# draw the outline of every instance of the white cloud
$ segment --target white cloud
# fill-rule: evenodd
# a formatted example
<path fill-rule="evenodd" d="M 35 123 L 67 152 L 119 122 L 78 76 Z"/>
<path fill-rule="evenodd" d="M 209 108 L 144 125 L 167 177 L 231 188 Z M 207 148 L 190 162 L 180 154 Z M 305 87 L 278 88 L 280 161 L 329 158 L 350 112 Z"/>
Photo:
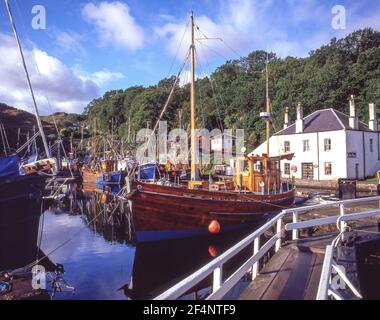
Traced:
<path fill-rule="evenodd" d="M 86 55 L 86 51 L 83 45 L 82 44 L 83 37 L 77 33 L 70 31 L 67 32 L 63 31 L 58 31 L 55 35 L 55 40 L 59 48 L 66 52 L 73 52 L 82 56 Z"/>
<path fill-rule="evenodd" d="M 119 80 L 125 78 L 125 75 L 119 72 L 113 72 L 106 69 L 92 73 L 91 73 L 84 71 L 80 65 L 76 65 L 73 69 L 74 73 L 81 79 L 84 81 L 89 80 L 93 81 L 95 83 L 99 86 L 102 86 L 111 82 Z"/>
<path fill-rule="evenodd" d="M 220 8 L 212 18 L 206 14 L 195 17 L 195 22 L 208 37 L 221 37 L 228 46 L 217 40 L 202 41 L 202 45 L 197 41 L 198 51 L 206 51 L 209 60 L 219 55 L 226 59 L 238 58 L 239 55 L 245 55 L 254 50 L 260 49 L 274 51 L 278 56 L 283 57 L 290 55 L 304 58 L 311 50 L 317 49 L 320 45 L 328 43 L 332 37 L 341 37 L 359 28 L 368 27 L 380 28 L 380 6 L 368 13 L 363 13 L 363 4 L 353 4 L 347 7 L 347 30 L 337 31 L 331 27 L 331 21 L 333 17 L 331 10 L 334 5 L 316 0 L 289 0 L 283 1 L 265 0 L 261 1 L 247 0 L 220 0 L 214 8 Z M 179 22 L 169 21 L 155 28 L 155 33 L 158 38 L 165 41 L 167 50 L 170 55 L 174 56 L 183 34 L 188 18 L 183 17 Z M 189 46 L 190 34 L 188 29 L 178 59 L 183 59 Z"/>
<path fill-rule="evenodd" d="M 143 47 L 145 40 L 144 32 L 141 26 L 136 22 L 134 17 L 130 13 L 130 9 L 127 4 L 116 1 L 117 2 L 102 2 L 98 5 L 91 3 L 86 4 L 82 9 L 82 15 L 86 21 L 95 25 L 96 30 L 99 35 L 100 41 L 103 46 L 110 44 L 119 47 L 135 50 Z"/>
<path fill-rule="evenodd" d="M 93 99 L 99 96 L 99 85 L 109 81 L 115 80 L 121 74 L 102 71 L 96 72 L 85 79 L 76 75 L 74 71 L 58 59 L 39 49 L 25 49 L 24 52 L 37 101 L 41 114 L 49 114 L 56 111 L 75 112 L 82 112 L 84 107 Z M 20 56 L 13 37 L 0 33 L 0 101 L 32 112 L 32 100 L 28 88 L 25 75 L 21 63 Z M 46 97 L 49 99 L 53 110 L 49 109 Z M 38 70 L 34 62 L 34 58 L 37 64 Z"/>

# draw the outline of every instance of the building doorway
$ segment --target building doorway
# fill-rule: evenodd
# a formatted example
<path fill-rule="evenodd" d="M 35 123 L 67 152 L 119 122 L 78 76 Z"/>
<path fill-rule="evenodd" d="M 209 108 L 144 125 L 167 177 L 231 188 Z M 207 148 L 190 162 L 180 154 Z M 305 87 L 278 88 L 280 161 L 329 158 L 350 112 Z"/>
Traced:
<path fill-rule="evenodd" d="M 302 179 L 314 179 L 314 168 L 313 163 L 302 163 Z"/>

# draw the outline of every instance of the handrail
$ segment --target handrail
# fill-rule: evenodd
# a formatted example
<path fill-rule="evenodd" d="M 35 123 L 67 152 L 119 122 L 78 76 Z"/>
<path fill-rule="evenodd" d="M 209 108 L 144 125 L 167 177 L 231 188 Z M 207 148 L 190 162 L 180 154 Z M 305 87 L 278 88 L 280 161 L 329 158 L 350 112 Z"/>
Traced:
<path fill-rule="evenodd" d="M 329 296 L 333 297 L 337 300 L 342 300 L 344 299 L 338 291 L 338 289 L 333 287 L 331 279 L 332 273 L 333 268 L 339 276 L 341 281 L 345 283 L 354 295 L 358 298 L 362 299 L 363 297 L 359 291 L 352 283 L 348 278 L 346 274 L 342 271 L 334 260 L 333 255 L 334 246 L 329 244 L 326 248 L 324 260 L 319 284 L 317 293 L 316 300 L 327 300 Z"/>
<path fill-rule="evenodd" d="M 279 212 L 279 214 L 267 222 L 262 226 L 251 234 L 236 244 L 218 257 L 213 260 L 195 272 L 155 298 L 155 300 L 175 299 L 181 296 L 194 286 L 212 273 L 214 273 L 214 281 L 217 272 L 220 272 L 222 266 L 231 258 L 240 252 L 263 234 L 277 222 L 277 233 L 269 240 L 272 245 L 268 248 L 264 246 L 265 250 L 259 251 L 250 258 L 247 262 L 251 267 L 258 261 L 257 256 L 262 256 L 276 243 L 276 250 L 279 250 L 281 244 L 279 234 L 281 231 L 281 227 L 283 214 Z M 221 277 L 220 278 L 219 288 L 215 288 L 219 285 L 214 282 L 213 294 L 215 298 L 222 284 Z M 229 280 L 228 278 L 225 283 Z"/>
<path fill-rule="evenodd" d="M 375 196 L 371 197 L 367 197 L 363 198 L 351 199 L 335 201 L 331 203 L 326 203 L 307 206 L 304 206 L 295 208 L 291 208 L 282 210 L 282 213 L 286 214 L 296 212 L 296 213 L 318 209 L 335 206 L 342 205 L 354 204 L 364 202 L 378 200 L 380 200 L 380 196 Z"/>
<path fill-rule="evenodd" d="M 180 297 L 194 287 L 208 276 L 213 274 L 213 278 L 212 293 L 205 299 L 221 299 L 251 268 L 252 272 L 252 281 L 258 275 L 258 261 L 275 245 L 276 252 L 281 248 L 281 236 L 283 231 L 293 230 L 293 240 L 298 240 L 298 229 L 306 228 L 312 226 L 337 223 L 340 230 L 344 230 L 346 225 L 346 221 L 365 218 L 380 215 L 380 209 L 356 213 L 345 214 L 345 205 L 350 204 L 379 200 L 380 206 L 380 196 L 371 197 L 338 201 L 333 203 L 321 204 L 282 210 L 281 212 L 252 233 L 219 256 L 175 285 L 156 297 L 155 300 L 176 299 Z M 329 294 L 338 299 L 340 298 L 339 293 L 329 285 L 329 280 L 331 276 L 331 270 L 338 268 L 333 262 L 331 248 L 331 258 L 327 247 L 320 285 L 318 298 L 326 298 Z M 249 245 L 253 243 L 253 253 L 233 274 L 223 281 L 222 272 L 223 265 Z M 335 206 L 339 206 L 339 214 L 331 217 L 312 219 L 308 221 L 298 221 L 298 213 L 310 210 Z M 275 234 L 260 247 L 260 236 L 275 225 L 277 224 Z M 355 289 L 346 277 L 342 280 L 349 286 L 356 296 L 360 297 L 360 293 Z M 292 214 L 293 222 L 283 225 L 283 219 L 287 214 Z"/>
<path fill-rule="evenodd" d="M 336 223 L 339 219 L 340 222 L 345 221 L 349 221 L 359 219 L 367 218 L 375 216 L 380 215 L 380 209 L 375 210 L 367 211 L 364 212 L 346 214 L 342 216 L 335 216 L 323 218 L 318 218 L 305 221 L 290 223 L 285 224 L 285 230 L 287 231 L 306 228 L 323 225 L 332 224 Z"/>

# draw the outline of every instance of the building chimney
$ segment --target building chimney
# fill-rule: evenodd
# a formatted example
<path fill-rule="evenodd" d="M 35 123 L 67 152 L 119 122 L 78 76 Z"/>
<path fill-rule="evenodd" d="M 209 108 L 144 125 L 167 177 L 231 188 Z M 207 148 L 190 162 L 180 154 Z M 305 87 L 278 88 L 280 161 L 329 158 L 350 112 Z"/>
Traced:
<path fill-rule="evenodd" d="M 352 129 L 357 130 L 358 128 L 358 122 L 359 124 L 358 118 L 356 112 L 355 104 L 354 95 L 351 95 L 349 101 L 350 109 L 349 126 Z"/>
<path fill-rule="evenodd" d="M 296 128 L 296 133 L 302 133 L 304 129 L 303 113 L 303 109 L 301 103 L 299 102 L 297 106 L 297 111 Z"/>
<path fill-rule="evenodd" d="M 374 131 L 378 131 L 377 115 L 376 108 L 374 103 L 370 103 L 369 106 L 369 123 L 368 125 L 370 130 Z"/>
<path fill-rule="evenodd" d="M 282 128 L 286 129 L 288 127 L 289 123 L 289 108 L 287 107 L 285 108 L 284 119 L 284 127 Z"/>

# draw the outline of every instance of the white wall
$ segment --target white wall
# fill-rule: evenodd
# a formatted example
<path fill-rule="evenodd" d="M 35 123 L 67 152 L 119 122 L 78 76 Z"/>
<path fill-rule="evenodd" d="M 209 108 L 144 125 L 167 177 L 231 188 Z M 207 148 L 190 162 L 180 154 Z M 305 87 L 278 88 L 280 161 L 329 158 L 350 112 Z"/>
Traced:
<path fill-rule="evenodd" d="M 350 130 L 346 131 L 347 137 L 347 152 L 356 153 L 356 158 L 347 158 L 348 176 L 350 178 L 356 178 L 356 171 L 355 167 L 358 164 L 359 179 L 363 179 L 366 177 L 371 177 L 375 175 L 376 171 L 380 170 L 379 149 L 379 133 L 375 132 L 366 132 Z M 373 152 L 370 151 L 370 139 L 373 139 Z M 365 157 L 362 155 L 365 154 Z"/>
<path fill-rule="evenodd" d="M 347 177 L 346 146 L 346 134 L 344 130 L 340 130 L 338 131 L 334 131 L 315 133 L 305 133 L 289 135 L 273 136 L 270 139 L 270 156 L 276 156 L 285 153 L 284 148 L 284 141 L 290 141 L 290 153 L 294 153 L 294 158 L 290 161 L 285 160 L 281 161 L 281 170 L 284 171 L 284 163 L 286 162 L 293 166 L 297 166 L 297 172 L 293 172 L 289 175 L 284 175 L 284 177 L 289 178 L 293 177 L 301 179 L 302 177 L 302 163 L 313 163 L 314 167 L 314 180 L 330 180 Z M 264 142 L 250 154 L 260 154 L 265 153 L 266 144 Z M 324 149 L 324 138 L 331 138 L 331 151 L 325 152 Z M 325 162 L 332 162 L 332 175 L 325 175 Z M 303 140 L 309 140 L 310 150 L 305 152 L 303 150 Z"/>

